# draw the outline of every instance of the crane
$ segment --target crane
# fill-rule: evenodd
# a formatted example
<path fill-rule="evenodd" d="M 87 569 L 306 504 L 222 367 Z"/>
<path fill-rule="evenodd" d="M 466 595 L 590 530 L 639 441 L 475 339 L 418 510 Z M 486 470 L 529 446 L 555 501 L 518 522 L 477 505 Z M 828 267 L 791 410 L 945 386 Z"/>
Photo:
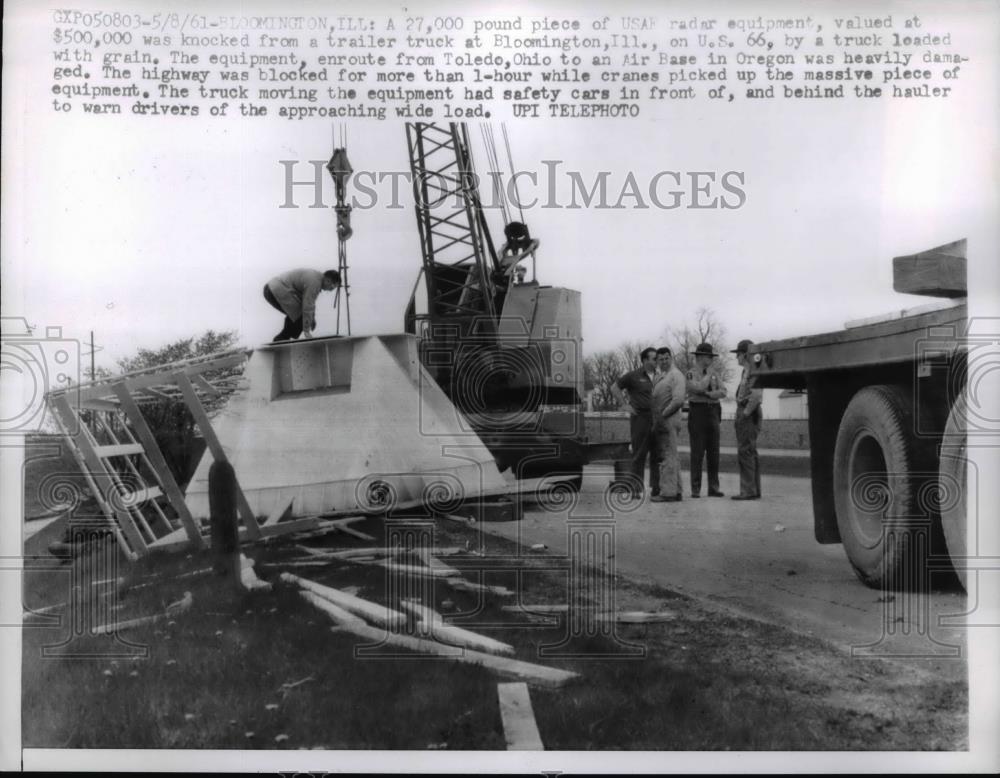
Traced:
<path fill-rule="evenodd" d="M 535 277 L 535 253 L 539 246 L 522 219 L 516 220 L 500 191 L 499 205 L 505 220 L 503 245 L 497 250 L 479 193 L 479 184 L 467 124 L 409 123 L 406 129 L 422 263 L 404 318 L 404 330 L 420 337 L 421 362 L 492 450 L 502 468 L 511 466 L 521 474 L 580 473 L 583 453 L 581 322 L 579 291 L 540 285 Z M 499 159 L 491 128 L 482 128 L 495 188 L 500 189 Z M 531 260 L 532 278 L 526 281 L 527 261 Z"/>

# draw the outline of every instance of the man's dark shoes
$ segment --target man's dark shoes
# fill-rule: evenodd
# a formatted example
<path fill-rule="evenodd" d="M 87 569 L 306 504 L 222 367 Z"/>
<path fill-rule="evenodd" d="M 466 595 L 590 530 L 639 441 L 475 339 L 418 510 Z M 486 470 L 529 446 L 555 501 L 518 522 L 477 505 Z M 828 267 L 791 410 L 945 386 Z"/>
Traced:
<path fill-rule="evenodd" d="M 760 499 L 760 495 L 738 495 L 730 498 L 733 500 L 745 501 L 746 500 L 756 500 Z"/>
<path fill-rule="evenodd" d="M 709 491 L 708 494 L 709 497 L 723 497 L 726 495 L 720 491 Z"/>
<path fill-rule="evenodd" d="M 676 496 L 655 495 L 651 497 L 650 501 L 659 503 L 664 502 L 677 502 L 680 498 Z"/>

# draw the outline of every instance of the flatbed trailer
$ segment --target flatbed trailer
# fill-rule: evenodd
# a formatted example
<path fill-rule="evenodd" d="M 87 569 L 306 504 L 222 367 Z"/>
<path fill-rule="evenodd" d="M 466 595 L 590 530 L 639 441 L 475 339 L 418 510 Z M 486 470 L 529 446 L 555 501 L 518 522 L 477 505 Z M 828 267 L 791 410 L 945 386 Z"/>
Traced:
<path fill-rule="evenodd" d="M 925 585 L 933 571 L 953 569 L 965 585 L 966 554 L 966 379 L 970 337 L 966 300 L 966 240 L 961 240 L 922 253 L 894 258 L 894 287 L 896 291 L 951 298 L 946 302 L 852 323 L 839 331 L 766 342 L 750 347 L 750 370 L 756 387 L 805 390 L 808 404 L 811 474 L 815 536 L 819 543 L 841 543 L 857 576 L 868 586 L 895 589 Z"/>

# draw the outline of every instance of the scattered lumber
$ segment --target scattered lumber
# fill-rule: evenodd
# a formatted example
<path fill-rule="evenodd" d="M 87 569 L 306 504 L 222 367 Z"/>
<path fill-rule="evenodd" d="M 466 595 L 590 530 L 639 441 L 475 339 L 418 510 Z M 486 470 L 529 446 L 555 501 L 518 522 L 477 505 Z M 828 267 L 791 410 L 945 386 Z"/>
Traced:
<path fill-rule="evenodd" d="M 308 590 L 300 589 L 299 594 L 307 601 L 330 617 L 335 623 L 341 626 L 349 624 L 366 625 L 366 622 L 360 617 L 348 611 Z"/>
<path fill-rule="evenodd" d="M 123 621 L 114 621 L 94 628 L 92 634 L 98 635 L 118 632 L 139 626 L 156 622 L 166 618 L 171 618 L 190 609 L 193 603 L 193 597 L 191 592 L 186 592 L 181 600 L 167 606 L 163 613 L 156 614 Z"/>
<path fill-rule="evenodd" d="M 268 591 L 272 589 L 272 585 L 258 578 L 254 570 L 254 561 L 241 554 L 240 557 L 240 581 L 243 587 L 248 591 Z"/>
<path fill-rule="evenodd" d="M 665 611 L 657 612 L 635 611 L 624 611 L 613 613 L 602 613 L 597 615 L 598 620 L 606 622 L 612 622 L 626 624 L 637 624 L 658 623 L 676 620 L 676 613 Z"/>
<path fill-rule="evenodd" d="M 277 562 L 263 563 L 262 566 L 269 569 L 276 568 L 282 569 L 291 567 L 294 568 L 304 567 L 313 568 L 324 568 L 329 567 L 330 561 L 317 560 L 311 559 L 293 559 Z"/>
<path fill-rule="evenodd" d="M 544 750 L 533 712 L 527 685 L 521 682 L 498 683 L 498 699 L 507 750 Z"/>
<path fill-rule="evenodd" d="M 476 524 L 475 519 L 451 514 L 438 514 L 437 517 L 466 525 Z"/>
<path fill-rule="evenodd" d="M 449 644 L 483 651 L 494 654 L 511 656 L 515 653 L 513 646 L 456 626 L 446 624 L 442 616 L 431 608 L 411 600 L 400 600 L 400 606 L 417 616 L 419 626 L 428 636 Z"/>
<path fill-rule="evenodd" d="M 446 578 L 461 575 L 460 571 L 446 566 L 433 568 L 399 563 L 386 560 L 381 560 L 377 563 L 392 571 L 418 576 L 438 578 Z"/>
<path fill-rule="evenodd" d="M 522 604 L 520 605 L 506 605 L 501 607 L 502 611 L 507 612 L 526 613 L 531 614 L 536 613 L 541 614 L 564 613 L 569 612 L 569 606 L 566 604 Z"/>
<path fill-rule="evenodd" d="M 340 531 L 363 540 L 374 542 L 377 538 L 348 526 L 350 524 L 366 520 L 367 516 L 354 516 L 337 519 L 323 519 L 319 517 L 321 520 L 316 528 L 296 534 L 299 539 L 309 539 L 323 536 L 335 531 Z"/>
<path fill-rule="evenodd" d="M 388 632 L 367 626 L 355 625 L 345 625 L 334 629 L 347 631 L 371 642 L 395 646 L 418 653 L 428 654 L 459 662 L 482 666 L 502 676 L 534 685 L 550 688 L 559 688 L 579 677 L 577 673 L 561 669 L 544 666 L 470 649 L 458 651 L 455 647 L 442 644 L 436 641 L 419 638 Z"/>
<path fill-rule="evenodd" d="M 444 577 L 443 580 L 453 588 L 462 591 L 477 593 L 489 594 L 501 597 L 509 597 L 513 596 L 517 593 L 502 586 L 488 585 L 474 583 L 458 577 Z"/>
<path fill-rule="evenodd" d="M 281 574 L 280 579 L 285 582 L 295 584 L 302 588 L 310 591 L 350 612 L 371 622 L 390 629 L 403 627 L 406 623 L 406 615 L 385 605 L 381 605 L 286 572 Z"/>

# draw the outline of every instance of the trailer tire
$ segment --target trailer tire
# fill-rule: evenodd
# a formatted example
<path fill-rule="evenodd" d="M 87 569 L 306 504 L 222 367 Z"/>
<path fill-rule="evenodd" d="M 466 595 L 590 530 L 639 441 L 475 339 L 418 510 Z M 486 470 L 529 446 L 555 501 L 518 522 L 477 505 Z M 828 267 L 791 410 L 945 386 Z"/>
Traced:
<path fill-rule="evenodd" d="M 921 504 L 929 498 L 924 483 L 927 476 L 927 447 L 912 434 L 915 427 L 913 402 L 909 392 L 900 385 L 874 385 L 859 390 L 849 402 L 840 423 L 834 451 L 834 497 L 838 528 L 845 551 L 858 578 L 869 587 L 913 588 L 923 582 L 931 539 L 932 510 Z"/>
<path fill-rule="evenodd" d="M 946 547 L 954 569 L 963 588 L 967 590 L 966 558 L 968 553 L 967 534 L 967 435 L 966 419 L 967 405 L 963 394 L 952 404 L 943 434 L 939 464 L 939 488 L 941 521 Z"/>

